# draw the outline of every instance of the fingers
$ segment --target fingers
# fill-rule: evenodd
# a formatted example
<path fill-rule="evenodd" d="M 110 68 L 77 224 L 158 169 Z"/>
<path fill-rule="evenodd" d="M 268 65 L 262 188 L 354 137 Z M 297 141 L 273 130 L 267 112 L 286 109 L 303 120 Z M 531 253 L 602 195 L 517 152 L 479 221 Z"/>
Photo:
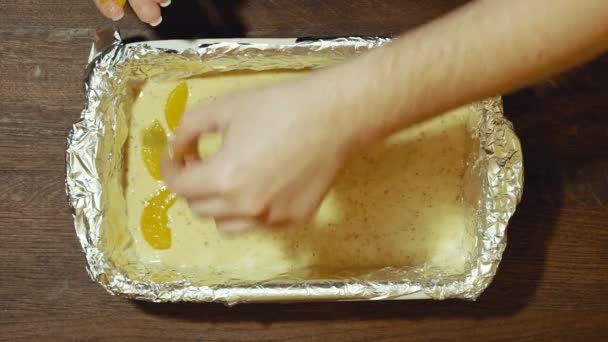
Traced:
<path fill-rule="evenodd" d="M 176 133 L 175 139 L 173 143 L 173 158 L 177 160 L 181 160 L 193 150 L 193 146 L 197 145 L 200 136 L 206 133 L 215 133 L 221 129 L 217 113 L 212 114 L 208 109 L 186 112 L 182 118 Z"/>
<path fill-rule="evenodd" d="M 216 227 L 220 232 L 230 234 L 243 232 L 251 229 L 259 225 L 260 223 L 257 218 L 250 217 L 244 218 L 236 218 L 232 216 L 233 207 L 222 198 L 217 197 L 204 200 L 193 201 L 189 203 L 190 208 L 198 217 L 215 217 Z"/>
<path fill-rule="evenodd" d="M 328 191 L 327 186 L 322 183 L 316 183 L 311 186 L 292 201 L 288 211 L 290 220 L 296 223 L 305 223 L 314 217 Z"/>
<path fill-rule="evenodd" d="M 161 7 L 168 7 L 170 4 L 171 6 L 172 0 L 154 0 L 159 3 Z"/>
<path fill-rule="evenodd" d="M 94 0 L 95 3 L 100 12 L 106 17 L 115 21 L 121 20 L 124 16 L 124 10 L 123 8 L 125 4 L 126 0 Z"/>
<path fill-rule="evenodd" d="M 129 0 L 132 8 L 141 21 L 145 22 L 154 27 L 159 25 L 162 21 L 160 6 L 161 1 L 151 0 Z"/>
<path fill-rule="evenodd" d="M 199 216 L 204 217 L 224 218 L 239 217 L 244 217 L 263 222 L 268 221 L 267 211 L 262 203 L 265 203 L 261 199 L 249 200 L 242 200 L 238 201 L 229 196 L 219 194 L 215 196 L 200 197 L 190 200 L 189 205 L 192 211 Z"/>
<path fill-rule="evenodd" d="M 311 220 L 317 212 L 327 192 L 322 183 L 312 183 L 304 190 L 300 189 L 294 191 L 298 191 L 298 196 L 289 196 L 293 191 L 286 192 L 288 196 L 279 197 L 275 199 L 271 208 L 264 222 L 274 225 L 281 225 L 287 222 L 291 222 L 299 224 L 305 223 Z"/>
<path fill-rule="evenodd" d="M 130 0 L 130 3 L 134 11 L 140 20 L 149 24 L 154 27 L 159 25 L 162 21 L 160 7 L 166 7 L 170 5 L 172 1 L 170 0 Z M 123 18 L 125 13 L 124 10 L 124 6 L 127 0 L 93 0 L 101 13 L 108 18 L 117 21 Z"/>
<path fill-rule="evenodd" d="M 198 151 L 198 140 L 201 135 L 215 133 L 219 127 L 214 115 L 207 115 L 199 110 L 198 111 L 186 113 L 182 119 L 172 146 L 172 156 L 165 155 L 161 161 L 161 173 L 166 182 L 173 191 L 186 198 L 197 198 L 210 196 L 220 191 L 225 182 L 226 171 L 217 156 L 201 162 Z"/>
<path fill-rule="evenodd" d="M 213 198 L 198 200 L 190 201 L 189 206 L 192 212 L 201 217 L 213 217 L 215 218 L 230 217 L 230 205 L 222 198 L 215 197 Z"/>
<path fill-rule="evenodd" d="M 165 181 L 172 191 L 183 197 L 190 199 L 206 198 L 217 194 L 221 192 L 224 173 L 221 164 L 214 158 L 208 161 L 190 161 L 187 166 L 177 160 L 166 155 L 161 160 L 161 173 Z"/>
<path fill-rule="evenodd" d="M 249 219 L 227 219 L 217 220 L 216 218 L 216 228 L 221 232 L 227 234 L 234 234 L 243 232 L 254 228 L 259 225 L 255 220 Z"/>

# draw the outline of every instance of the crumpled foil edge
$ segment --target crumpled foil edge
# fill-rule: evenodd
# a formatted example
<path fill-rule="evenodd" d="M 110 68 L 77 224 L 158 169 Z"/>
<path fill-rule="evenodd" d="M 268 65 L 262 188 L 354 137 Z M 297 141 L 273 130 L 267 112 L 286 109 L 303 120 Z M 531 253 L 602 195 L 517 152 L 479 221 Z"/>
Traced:
<path fill-rule="evenodd" d="M 449 298 L 476 299 L 492 281 L 506 246 L 506 227 L 521 198 L 523 187 L 523 158 L 519 141 L 504 113 L 500 97 L 492 98 L 470 105 L 482 114 L 479 126 L 474 130 L 481 147 L 476 165 L 481 176 L 482 190 L 480 200 L 482 217 L 477 228 L 479 255 L 465 275 L 443 282 L 432 279 L 386 283 L 355 280 L 308 282 L 293 284 L 261 283 L 249 286 L 198 286 L 187 282 L 159 283 L 135 281 L 113 267 L 104 252 L 99 247 L 101 236 L 101 223 L 104 218 L 102 203 L 103 186 L 97 169 L 98 149 L 106 131 L 116 129 L 101 120 L 100 106 L 102 99 L 111 89 L 112 81 L 116 76 L 115 69 L 131 60 L 143 61 L 149 54 L 177 53 L 181 58 L 200 61 L 213 56 L 217 63 L 205 72 L 245 68 L 255 70 L 255 65 L 248 65 L 247 60 L 253 56 L 266 54 L 268 49 L 275 49 L 274 53 L 283 53 L 287 58 L 292 54 L 313 54 L 320 51 L 330 51 L 324 57 L 335 56 L 336 60 L 386 44 L 391 40 L 382 38 L 343 38 L 328 40 L 309 41 L 278 47 L 261 44 L 221 43 L 202 46 L 195 50 L 169 51 L 142 45 L 130 46 L 123 43 L 119 34 L 115 33 L 115 43 L 95 58 L 88 66 L 85 87 L 86 104 L 79 119 L 73 126 L 67 138 L 66 165 L 66 191 L 73 214 L 76 233 L 86 257 L 88 274 L 111 293 L 135 299 L 157 302 L 221 302 L 231 305 L 242 302 L 266 301 L 339 300 L 376 300 L 418 298 L 444 299 Z M 322 67 L 325 63 L 314 64 L 314 58 L 311 67 Z"/>

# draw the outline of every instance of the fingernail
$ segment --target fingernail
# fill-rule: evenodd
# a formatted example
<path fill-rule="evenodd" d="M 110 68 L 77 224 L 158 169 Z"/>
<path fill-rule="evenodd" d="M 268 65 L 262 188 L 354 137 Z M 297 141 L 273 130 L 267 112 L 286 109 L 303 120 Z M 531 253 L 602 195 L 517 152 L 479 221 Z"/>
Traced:
<path fill-rule="evenodd" d="M 172 0 L 167 0 L 159 5 L 162 7 L 168 7 L 170 4 L 171 6 Z"/>
<path fill-rule="evenodd" d="M 116 16 L 112 18 L 113 21 L 117 21 L 121 20 L 124 16 L 124 12 L 122 12 Z"/>
<path fill-rule="evenodd" d="M 154 22 L 149 24 L 150 26 L 155 27 L 161 24 L 163 19 L 161 15 L 158 20 Z"/>
<path fill-rule="evenodd" d="M 119 3 L 118 5 L 117 3 L 112 1 L 113 2 L 101 2 L 105 4 L 105 7 L 107 12 L 106 13 L 113 21 L 117 21 L 123 18 L 124 16 L 124 11 L 122 7 Z"/>

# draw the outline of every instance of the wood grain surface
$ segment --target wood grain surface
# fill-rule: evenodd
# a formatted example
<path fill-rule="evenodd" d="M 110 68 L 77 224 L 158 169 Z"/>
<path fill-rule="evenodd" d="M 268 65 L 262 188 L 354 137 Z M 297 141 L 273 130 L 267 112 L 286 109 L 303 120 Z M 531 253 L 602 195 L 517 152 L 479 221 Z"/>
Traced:
<path fill-rule="evenodd" d="M 220 305 L 165 305 L 138 303 L 113 297 L 88 278 L 64 193 L 64 155 L 67 131 L 83 107 L 83 73 L 93 34 L 109 23 L 97 14 L 91 1 L 55 0 L 1 0 L 0 9 L 0 340 L 189 340 L 212 341 L 260 340 L 393 341 L 458 340 L 608 340 L 608 55 L 555 81 L 505 96 L 506 110 L 522 139 L 526 165 L 526 185 L 524 199 L 509 228 L 509 245 L 495 281 L 477 302 L 449 301 L 384 302 L 277 305 L 243 305 L 228 309 Z M 177 1 L 164 12 L 164 23 L 156 31 L 136 21 L 131 14 L 119 25 L 128 38 L 271 37 L 361 35 L 393 35 L 431 20 L 466 1 L 446 0 L 339 0 Z"/>

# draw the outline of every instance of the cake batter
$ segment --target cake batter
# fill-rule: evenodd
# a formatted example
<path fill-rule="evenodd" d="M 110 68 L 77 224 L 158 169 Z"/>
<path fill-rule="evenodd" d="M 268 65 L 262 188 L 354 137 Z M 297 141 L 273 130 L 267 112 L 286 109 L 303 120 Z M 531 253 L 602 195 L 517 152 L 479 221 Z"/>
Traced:
<path fill-rule="evenodd" d="M 141 157 L 142 132 L 156 120 L 162 124 L 166 132 L 171 132 L 164 115 L 165 100 L 180 82 L 162 82 L 150 81 L 142 87 L 133 108 L 128 149 L 128 181 L 126 191 L 128 210 L 128 223 L 138 257 L 148 265 L 162 265 L 186 273 L 193 271 L 212 282 L 227 279 L 259 281 L 291 273 L 310 278 L 329 277 L 343 271 L 360 272 L 392 266 L 415 266 L 425 263 L 453 272 L 463 272 L 466 253 L 473 245 L 466 231 L 465 208 L 461 197 L 467 156 L 465 119 L 471 114 L 467 109 L 460 109 L 394 135 L 383 143 L 373 146 L 349 163 L 324 201 L 314 221 L 297 227 L 264 228 L 233 237 L 226 237 L 217 232 L 213 219 L 200 219 L 194 216 L 184 200 L 178 199 L 168 212 L 172 243 L 170 248 L 162 250 L 153 249 L 143 238 L 140 219 L 147 199 L 161 188 L 162 182 L 150 175 Z M 190 91 L 188 108 L 210 102 L 215 98 L 236 90 L 298 77 L 302 72 L 282 72 L 230 73 L 186 80 Z M 208 146 L 204 141 L 201 150 L 208 151 L 214 147 Z"/>

